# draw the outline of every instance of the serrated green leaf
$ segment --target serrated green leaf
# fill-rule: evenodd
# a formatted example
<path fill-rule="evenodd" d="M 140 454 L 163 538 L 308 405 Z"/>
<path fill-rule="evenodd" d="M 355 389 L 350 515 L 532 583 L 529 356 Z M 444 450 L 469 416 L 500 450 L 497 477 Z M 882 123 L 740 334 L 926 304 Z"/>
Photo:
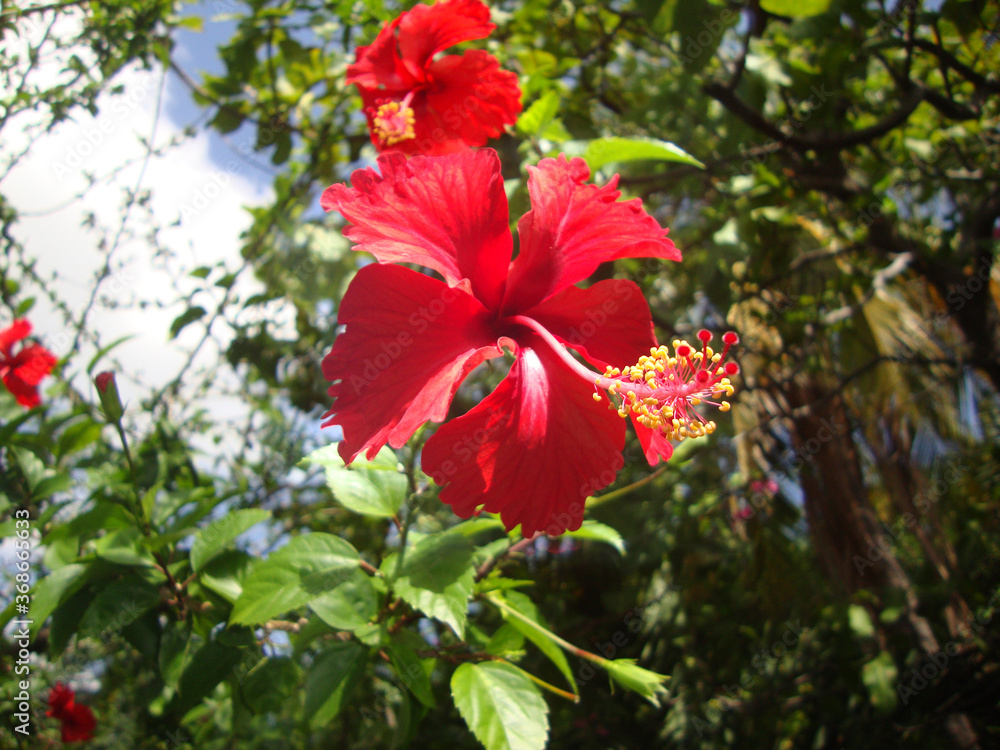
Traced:
<path fill-rule="evenodd" d="M 18 446 L 11 446 L 10 449 L 14 454 L 28 484 L 29 489 L 34 493 L 35 488 L 46 478 L 48 472 L 43 462 L 32 452 Z"/>
<path fill-rule="evenodd" d="M 244 676 L 241 676 L 239 680 L 244 698 L 255 713 L 278 712 L 282 710 L 285 700 L 298 689 L 300 677 L 300 667 L 289 657 L 265 657 Z"/>
<path fill-rule="evenodd" d="M 405 554 L 403 567 L 392 582 L 393 589 L 402 599 L 425 614 L 449 625 L 460 638 L 464 637 L 468 601 L 472 594 L 475 575 L 473 560 L 473 549 L 468 540 L 457 534 L 445 533 L 423 537 Z"/>
<path fill-rule="evenodd" d="M 548 736 L 548 707 L 535 686 L 527 676 L 509 664 L 494 661 L 479 663 L 465 663 L 457 668 L 451 679 L 452 695 L 457 709 L 478 740 L 489 750 L 544 750 Z"/>
<path fill-rule="evenodd" d="M 230 617 L 230 624 L 257 624 L 304 605 L 312 599 L 346 581 L 357 567 L 359 559 L 358 552 L 347 542 L 331 534 L 314 533 L 296 537 L 265 560 L 258 562 L 242 585 L 242 592 L 236 602 Z"/>
<path fill-rule="evenodd" d="M 61 458 L 73 453 L 80 451 L 99 439 L 102 431 L 102 426 L 89 418 L 84 418 L 83 420 L 69 425 L 58 438 L 56 453 Z"/>
<path fill-rule="evenodd" d="M 207 563 L 233 543 L 238 536 L 257 524 L 270 519 L 272 512 L 262 509 L 241 509 L 228 512 L 224 516 L 198 532 L 192 545 L 190 556 L 192 569 L 196 572 L 201 571 Z"/>
<path fill-rule="evenodd" d="M 195 651 L 195 647 L 191 639 L 191 628 L 188 623 L 177 621 L 167 622 L 161 634 L 158 658 L 158 664 L 161 677 L 168 686 L 176 688 L 183 672 Z"/>
<path fill-rule="evenodd" d="M 672 143 L 650 138 L 607 137 L 591 141 L 584 153 L 584 158 L 592 170 L 597 170 L 608 164 L 644 160 L 676 162 L 705 168 L 701 162 Z"/>
<path fill-rule="evenodd" d="M 330 445 L 313 452 L 301 462 L 324 467 L 327 483 L 339 503 L 349 510 L 365 516 L 385 518 L 396 514 L 404 501 L 407 493 L 407 482 L 405 476 L 398 472 L 398 462 L 394 453 L 385 446 L 370 462 L 359 456 L 348 468 L 337 452 L 337 445 Z"/>
<path fill-rule="evenodd" d="M 312 611 L 331 627 L 341 630 L 354 630 L 368 624 L 377 615 L 378 607 L 376 593 L 369 576 L 358 569 L 353 569 L 345 580 L 332 589 L 324 591 L 309 601 L 309 606 Z"/>
<path fill-rule="evenodd" d="M 313 663 L 306 681 L 304 713 L 311 727 L 318 728 L 327 724 L 340 712 L 363 675 L 367 660 L 367 649 L 355 643 L 343 642 L 332 645 L 318 654 Z"/>

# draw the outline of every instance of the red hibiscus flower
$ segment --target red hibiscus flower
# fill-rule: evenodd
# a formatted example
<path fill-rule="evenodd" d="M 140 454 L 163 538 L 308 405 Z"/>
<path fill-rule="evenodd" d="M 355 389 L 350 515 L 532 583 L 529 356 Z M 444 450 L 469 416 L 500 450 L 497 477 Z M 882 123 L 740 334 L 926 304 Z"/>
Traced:
<path fill-rule="evenodd" d="M 26 407 L 34 407 L 41 403 L 37 387 L 41 380 L 50 373 L 56 362 L 56 357 L 41 345 L 33 344 L 22 346 L 17 354 L 13 354 L 13 347 L 15 343 L 24 339 L 30 334 L 32 327 L 28 320 L 19 319 L 6 329 L 0 330 L 0 375 L 6 388 L 12 393 L 20 404 Z"/>
<path fill-rule="evenodd" d="M 372 45 L 358 47 L 356 62 L 348 67 L 346 83 L 357 85 L 364 104 L 372 141 L 379 151 L 393 150 L 408 154 L 444 154 L 482 145 L 503 133 L 505 126 L 514 123 L 521 108 L 517 75 L 500 69 L 497 59 L 483 50 L 468 50 L 462 55 L 434 56 L 460 42 L 486 37 L 496 26 L 490 22 L 489 8 L 478 0 L 444 0 L 432 6 L 420 4 L 385 25 Z"/>
<path fill-rule="evenodd" d="M 532 209 L 518 222 L 519 252 L 513 262 L 507 203 L 497 154 L 490 149 L 430 158 L 388 154 L 379 158 L 380 175 L 371 169 L 354 171 L 351 186 L 333 185 L 322 194 L 323 208 L 340 212 L 351 223 L 344 235 L 381 262 L 361 267 L 341 302 L 338 322 L 346 326 L 322 364 L 334 402 L 324 426 L 339 425 L 344 433 L 338 451 L 347 463 L 364 451 L 371 459 L 386 442 L 400 448 L 424 421 L 445 421 L 455 390 L 474 367 L 509 348 L 515 357 L 508 376 L 473 409 L 441 426 L 422 448 L 422 468 L 442 489 L 439 497 L 463 518 L 483 510 L 499 513 L 508 530 L 520 522 L 525 537 L 541 529 L 552 536 L 581 526 L 585 497 L 611 483 L 622 464 L 625 425 L 595 386 L 595 375 L 564 350 L 566 344 L 599 368 L 635 360 L 655 345 L 649 308 L 637 285 L 627 280 L 602 280 L 587 288 L 575 287 L 603 262 L 625 257 L 681 258 L 665 230 L 641 208 L 640 200 L 618 201 L 617 176 L 606 186 L 587 184 L 589 170 L 583 159 L 545 159 L 529 170 L 528 186 Z M 653 420 L 634 415 L 641 443 L 651 464 L 672 454 L 672 446 Z M 597 378 L 601 384 L 648 396 L 645 386 L 625 386 L 625 378 Z M 391 263 L 412 262 L 440 273 L 443 281 Z M 715 384 L 700 377 L 697 389 Z"/>
<path fill-rule="evenodd" d="M 75 693 L 62 683 L 57 683 L 51 690 L 48 697 L 49 707 L 46 716 L 53 717 L 61 721 L 61 736 L 64 743 L 86 741 L 92 738 L 96 725 L 96 721 L 90 708 L 84 705 L 75 703 Z"/>

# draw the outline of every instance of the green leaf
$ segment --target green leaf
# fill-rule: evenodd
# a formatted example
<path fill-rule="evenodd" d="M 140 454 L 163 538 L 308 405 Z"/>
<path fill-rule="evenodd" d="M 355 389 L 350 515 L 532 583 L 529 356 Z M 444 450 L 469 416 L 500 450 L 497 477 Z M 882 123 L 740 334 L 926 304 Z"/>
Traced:
<path fill-rule="evenodd" d="M 282 710 L 285 700 L 299 688 L 300 668 L 290 657 L 265 657 L 239 680 L 244 698 L 255 713 L 278 712 Z"/>
<path fill-rule="evenodd" d="M 325 622 L 333 628 L 343 630 L 353 630 L 367 625 L 377 614 L 378 608 L 376 593 L 369 576 L 358 569 L 353 569 L 344 580 L 331 590 L 324 591 L 317 597 L 309 601 L 309 608 Z M 306 588 L 311 583 L 311 579 L 306 579 Z"/>
<path fill-rule="evenodd" d="M 314 533 L 295 537 L 287 544 L 256 565 L 247 579 L 243 582 L 242 591 L 234 606 L 230 619 L 231 624 L 257 624 L 304 605 L 320 593 L 327 591 L 348 580 L 358 564 L 359 558 L 357 551 L 347 542 L 331 534 Z"/>
<path fill-rule="evenodd" d="M 584 153 L 584 158 L 592 170 L 597 170 L 608 164 L 644 160 L 676 162 L 705 168 L 701 162 L 672 143 L 650 138 L 607 137 L 591 141 Z"/>
<path fill-rule="evenodd" d="M 621 555 L 625 555 L 625 544 L 623 539 L 618 531 L 611 527 L 595 521 L 585 520 L 579 530 L 568 532 L 563 536 L 576 539 L 602 542 L 613 546 Z"/>
<path fill-rule="evenodd" d="M 851 629 L 858 638 L 866 638 L 874 636 L 875 632 L 873 624 L 868 611 L 861 605 L 853 604 L 848 607 L 848 621 Z"/>
<path fill-rule="evenodd" d="M 826 12 L 831 4 L 831 0 L 761 0 L 760 7 L 767 12 L 792 18 L 813 16 Z"/>
<path fill-rule="evenodd" d="M 894 688 L 897 677 L 898 671 L 890 653 L 882 650 L 875 658 L 863 665 L 861 677 L 868 691 L 872 706 L 882 715 L 889 713 L 896 707 L 897 694 Z"/>
<path fill-rule="evenodd" d="M 305 715 L 311 727 L 318 728 L 327 724 L 340 712 L 363 675 L 367 661 L 367 649 L 353 642 L 341 642 L 333 645 L 318 654 L 313 663 L 306 681 L 305 694 Z"/>
<path fill-rule="evenodd" d="M 548 735 L 548 707 L 535 686 L 524 673 L 503 662 L 490 661 L 481 663 L 465 663 L 456 668 L 451 681 L 452 694 L 457 709 L 478 740 L 489 750 L 544 750 Z"/>
<path fill-rule="evenodd" d="M 18 446 L 10 446 L 11 449 L 14 454 L 28 484 L 29 488 L 33 494 L 35 489 L 46 477 L 48 472 L 43 462 L 32 452 Z"/>
<path fill-rule="evenodd" d="M 136 527 L 115 531 L 95 541 L 95 550 L 98 556 L 111 562 L 121 565 L 151 567 L 155 566 L 155 561 L 148 551 L 140 547 L 141 532 Z"/>
<path fill-rule="evenodd" d="M 206 314 L 206 310 L 199 306 L 194 306 L 184 311 L 181 315 L 177 316 L 171 324 L 168 340 L 171 340 L 177 337 L 184 328 L 200 319 Z"/>
<path fill-rule="evenodd" d="M 401 635 L 397 635 L 389 642 L 389 656 L 399 678 L 416 698 L 427 707 L 432 708 L 436 705 L 429 677 L 421 659 L 411 645 L 405 641 Z"/>
<path fill-rule="evenodd" d="M 211 641 L 204 644 L 194 653 L 183 672 L 178 684 L 178 691 L 174 701 L 174 710 L 180 714 L 186 713 L 201 702 L 221 681 L 232 675 L 246 652 L 245 649 Z"/>
<path fill-rule="evenodd" d="M 667 693 L 662 683 L 670 678 L 667 676 L 658 674 L 637 666 L 634 659 L 617 659 L 609 661 L 605 661 L 601 664 L 608 672 L 611 678 L 623 688 L 637 693 L 659 708 L 659 695 Z"/>
<path fill-rule="evenodd" d="M 526 135 L 539 135 L 544 128 L 550 123 L 559 111 L 560 97 L 558 92 L 554 90 L 549 90 L 536 101 L 525 111 L 519 117 L 516 124 L 517 130 Z"/>
<path fill-rule="evenodd" d="M 256 560 L 242 551 L 230 549 L 225 551 L 210 562 L 202 572 L 199 579 L 203 586 L 222 597 L 231 603 L 235 603 L 242 594 L 243 582 L 248 578 Z"/>
<path fill-rule="evenodd" d="M 116 339 L 107 345 L 99 349 L 88 363 L 86 370 L 87 375 L 90 376 L 98 363 L 108 353 L 121 344 L 127 341 L 135 336 L 135 334 L 127 334 Z"/>
<path fill-rule="evenodd" d="M 501 608 L 501 613 L 506 621 L 524 635 L 550 659 L 564 676 L 575 692 L 577 688 L 572 670 L 562 649 L 552 640 L 551 636 L 534 603 L 528 596 L 516 591 L 507 591 L 504 596 L 504 600 L 510 608 L 515 610 L 521 617 L 512 616 L 505 610 Z"/>
<path fill-rule="evenodd" d="M 167 624 L 162 631 L 158 656 L 158 664 L 161 677 L 167 685 L 176 688 L 181 677 L 194 652 L 194 645 L 191 638 L 191 626 L 183 622 L 174 621 Z"/>
<path fill-rule="evenodd" d="M 398 470 L 398 462 L 392 450 L 385 446 L 370 462 L 359 456 L 348 468 L 338 454 L 336 445 L 329 445 L 312 453 L 301 462 L 325 467 L 327 483 L 338 502 L 346 508 L 361 515 L 384 518 L 396 515 L 406 496 L 407 480 Z"/>
<path fill-rule="evenodd" d="M 31 611 L 31 617 L 34 621 L 31 626 L 31 634 L 36 634 L 50 614 L 65 600 L 77 590 L 86 580 L 86 575 L 89 571 L 89 567 L 81 564 L 71 564 L 58 569 L 47 576 L 39 580 L 32 591 Z"/>
<path fill-rule="evenodd" d="M 238 536 L 257 524 L 270 519 L 272 512 L 262 509 L 239 509 L 228 513 L 198 532 L 192 546 L 190 556 L 192 569 L 196 572 L 200 572 L 208 562 L 231 545 Z"/>
<path fill-rule="evenodd" d="M 99 439 L 102 431 L 102 425 L 88 418 L 84 418 L 83 420 L 70 425 L 64 430 L 58 439 L 56 453 L 61 458 L 81 450 Z"/>
<path fill-rule="evenodd" d="M 425 614 L 449 625 L 460 638 L 464 638 L 468 601 L 472 594 L 475 574 L 473 563 L 473 548 L 468 540 L 458 534 L 444 533 L 420 538 L 406 554 L 402 569 L 392 583 L 393 589 L 402 599 Z"/>
<path fill-rule="evenodd" d="M 151 608 L 157 605 L 160 600 L 158 587 L 137 577 L 129 577 L 119 580 L 113 581 L 100 589 L 88 607 L 79 625 L 78 636 L 83 638 L 87 636 L 105 638 L 117 634 Z"/>

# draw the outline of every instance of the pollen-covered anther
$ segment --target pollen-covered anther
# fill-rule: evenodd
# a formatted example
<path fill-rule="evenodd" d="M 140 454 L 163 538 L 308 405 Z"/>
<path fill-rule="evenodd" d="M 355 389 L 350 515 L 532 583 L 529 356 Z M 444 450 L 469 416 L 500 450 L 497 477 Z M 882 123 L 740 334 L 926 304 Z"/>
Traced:
<path fill-rule="evenodd" d="M 703 404 L 713 405 L 723 412 L 731 410 L 730 402 L 719 399 L 731 397 L 735 391 L 730 379 L 740 371 L 735 362 L 724 362 L 730 349 L 740 341 L 735 333 L 729 332 L 722 337 L 724 347 L 722 352 L 716 352 L 708 345 L 713 337 L 708 330 L 700 330 L 697 335 L 701 348 L 697 349 L 685 340 L 672 341 L 672 350 L 665 346 L 651 349 L 650 355 L 640 357 L 638 364 L 621 369 L 607 367 L 606 377 L 617 380 L 608 391 L 622 397 L 618 412 L 624 417 L 631 413 L 638 423 L 661 432 L 667 439 L 680 441 L 712 434 L 717 428 L 716 422 L 707 420 L 694 408 Z"/>
<path fill-rule="evenodd" d="M 374 134 L 388 146 L 392 146 L 402 141 L 415 138 L 415 115 L 409 104 L 413 94 L 409 94 L 402 102 L 388 101 L 380 104 L 372 116 Z"/>

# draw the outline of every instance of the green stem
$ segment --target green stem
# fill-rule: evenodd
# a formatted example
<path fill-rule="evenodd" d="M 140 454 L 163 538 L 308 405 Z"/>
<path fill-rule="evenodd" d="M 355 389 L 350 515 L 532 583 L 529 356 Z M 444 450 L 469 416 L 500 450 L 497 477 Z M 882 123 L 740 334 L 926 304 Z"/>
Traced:
<path fill-rule="evenodd" d="M 597 655 L 579 648 L 558 636 L 512 607 L 499 597 L 488 593 L 485 598 L 504 612 L 528 624 L 533 628 L 545 633 L 551 640 L 568 652 L 579 657 L 590 661 L 603 667 L 609 660 Z"/>
<path fill-rule="evenodd" d="M 589 510 L 611 500 L 616 499 L 652 481 L 666 470 L 667 466 L 665 465 L 643 478 L 626 486 L 597 497 L 590 498 L 586 506 Z"/>
<path fill-rule="evenodd" d="M 501 661 L 513 667 L 544 689 L 552 693 L 575 703 L 579 702 L 580 698 L 577 694 L 563 690 L 550 684 L 518 666 L 504 659 L 497 658 L 496 661 Z"/>

